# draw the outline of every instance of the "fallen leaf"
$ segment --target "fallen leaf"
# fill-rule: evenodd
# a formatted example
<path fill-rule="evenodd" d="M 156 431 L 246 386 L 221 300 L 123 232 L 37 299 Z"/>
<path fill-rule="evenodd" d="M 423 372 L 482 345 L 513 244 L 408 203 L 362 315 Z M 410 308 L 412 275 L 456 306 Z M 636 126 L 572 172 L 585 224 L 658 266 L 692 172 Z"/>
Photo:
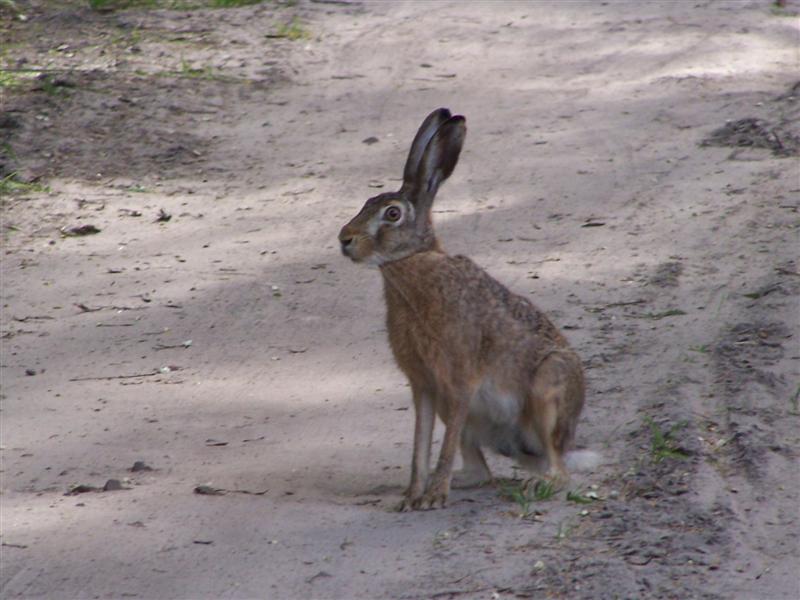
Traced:
<path fill-rule="evenodd" d="M 333 576 L 325 571 L 321 571 L 307 579 L 306 580 L 307 583 L 313 583 L 316 579 L 321 578 L 328 578 Z"/>
<path fill-rule="evenodd" d="M 100 491 L 100 488 L 90 485 L 80 484 L 75 486 L 63 495 L 68 496 L 77 495 L 85 493 Z"/>
<path fill-rule="evenodd" d="M 100 229 L 94 225 L 90 224 L 69 227 L 65 226 L 60 229 L 60 231 L 64 236 L 73 237 L 90 235 L 100 233 Z"/>
<path fill-rule="evenodd" d="M 781 289 L 780 283 L 776 283 L 769 285 L 765 286 L 755 291 L 755 292 L 743 294 L 746 297 L 752 299 L 759 299 L 777 290 Z"/>
<path fill-rule="evenodd" d="M 201 485 L 195 487 L 193 491 L 195 494 L 204 495 L 225 495 L 225 490 L 212 487 L 208 485 Z"/>
<path fill-rule="evenodd" d="M 77 303 L 74 305 L 78 308 L 83 312 L 96 312 L 102 310 L 102 307 L 94 308 L 89 307 L 86 305 L 82 303 Z"/>
<path fill-rule="evenodd" d="M 235 490 L 228 490 L 233 493 L 237 493 L 249 495 L 255 495 L 259 496 L 264 495 L 270 490 L 266 489 L 262 491 L 241 490 L 237 489 Z"/>

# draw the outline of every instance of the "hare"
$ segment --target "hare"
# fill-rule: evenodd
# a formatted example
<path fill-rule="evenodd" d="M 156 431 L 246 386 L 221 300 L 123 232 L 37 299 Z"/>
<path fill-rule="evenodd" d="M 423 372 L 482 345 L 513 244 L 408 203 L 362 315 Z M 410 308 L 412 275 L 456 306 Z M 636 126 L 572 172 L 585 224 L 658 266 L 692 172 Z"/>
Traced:
<path fill-rule="evenodd" d="M 342 228 L 339 237 L 342 253 L 355 262 L 377 265 L 383 277 L 389 341 L 397 363 L 409 380 L 415 409 L 415 427 L 410 481 L 399 510 L 431 509 L 445 505 L 452 483 L 453 487 L 478 486 L 492 481 L 482 446 L 514 459 L 523 467 L 562 484 L 566 481 L 565 452 L 571 447 L 586 388 L 580 359 L 550 320 L 526 299 L 511 292 L 465 256 L 445 254 L 434 233 L 430 208 L 438 189 L 454 170 L 466 135 L 465 118 L 441 107 L 425 118 L 414 139 L 405 165 L 401 190 L 369 198 L 359 213 Z M 432 434 L 436 415 L 446 424 L 437 466 L 429 478 Z M 452 474 L 456 448 L 460 445 L 464 470 Z"/>

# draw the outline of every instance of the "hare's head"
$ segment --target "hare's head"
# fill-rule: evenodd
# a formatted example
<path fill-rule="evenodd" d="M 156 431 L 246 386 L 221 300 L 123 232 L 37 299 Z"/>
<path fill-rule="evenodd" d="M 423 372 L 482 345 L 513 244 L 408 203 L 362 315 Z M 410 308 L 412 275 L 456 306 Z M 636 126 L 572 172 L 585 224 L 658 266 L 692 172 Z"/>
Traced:
<path fill-rule="evenodd" d="M 421 125 L 413 141 L 404 170 L 403 183 L 399 191 L 381 194 L 368 200 L 357 215 L 341 229 L 339 239 L 343 253 L 355 262 L 367 262 L 379 265 L 404 258 L 415 253 L 435 248 L 437 244 L 431 221 L 431 207 L 439 185 L 450 176 L 458 160 L 466 132 L 464 116 L 452 116 L 449 110 L 440 108 L 429 115 Z"/>

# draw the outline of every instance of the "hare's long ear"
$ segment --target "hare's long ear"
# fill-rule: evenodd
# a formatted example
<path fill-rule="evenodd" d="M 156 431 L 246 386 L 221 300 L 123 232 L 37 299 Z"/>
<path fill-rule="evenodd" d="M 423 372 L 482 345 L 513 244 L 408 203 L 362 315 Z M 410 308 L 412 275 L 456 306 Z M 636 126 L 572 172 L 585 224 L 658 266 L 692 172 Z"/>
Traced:
<path fill-rule="evenodd" d="M 456 165 L 462 148 L 466 133 L 465 117 L 458 115 L 450 118 L 443 124 L 439 128 L 428 143 L 420 160 L 412 188 L 412 198 L 419 215 L 428 213 L 440 184 L 450 176 Z"/>
<path fill-rule="evenodd" d="M 412 143 L 407 160 L 405 165 L 403 177 L 403 188 L 407 190 L 413 189 L 415 183 L 419 165 L 426 147 L 431 139 L 437 131 L 451 116 L 450 111 L 446 108 L 439 108 L 428 115 L 421 125 Z"/>

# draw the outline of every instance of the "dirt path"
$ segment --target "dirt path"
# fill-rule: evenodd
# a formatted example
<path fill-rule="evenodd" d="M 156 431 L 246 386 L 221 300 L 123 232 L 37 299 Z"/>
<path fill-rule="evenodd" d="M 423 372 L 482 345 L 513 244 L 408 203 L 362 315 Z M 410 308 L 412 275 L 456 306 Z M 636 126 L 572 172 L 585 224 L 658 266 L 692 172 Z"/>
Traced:
<path fill-rule="evenodd" d="M 0 176 L 17 171 L 15 192 L 2 183 L 2 597 L 277 598 L 797 598 L 798 586 L 798 394 L 800 382 L 798 235 L 798 18 L 765 2 L 517 3 L 315 1 L 216 9 L 90 11 L 80 3 L 16 2 L 26 21 L 3 14 Z M 439 105 L 467 115 L 469 132 L 460 165 L 437 199 L 437 228 L 448 251 L 465 253 L 554 316 L 584 359 L 591 388 L 578 442 L 602 452 L 607 464 L 549 500 L 510 500 L 520 483 L 454 493 L 446 510 L 406 514 L 391 511 L 407 479 L 413 426 L 408 387 L 392 361 L 385 338 L 380 276 L 339 256 L 335 233 L 371 194 L 397 186 L 406 150 L 420 118 Z M 102 487 L 113 478 L 126 489 L 64 495 L 79 485 Z M 62 231 L 89 225 L 100 233 L 67 236 Z M 497 458 L 494 471 L 511 478 L 512 465 Z"/>

